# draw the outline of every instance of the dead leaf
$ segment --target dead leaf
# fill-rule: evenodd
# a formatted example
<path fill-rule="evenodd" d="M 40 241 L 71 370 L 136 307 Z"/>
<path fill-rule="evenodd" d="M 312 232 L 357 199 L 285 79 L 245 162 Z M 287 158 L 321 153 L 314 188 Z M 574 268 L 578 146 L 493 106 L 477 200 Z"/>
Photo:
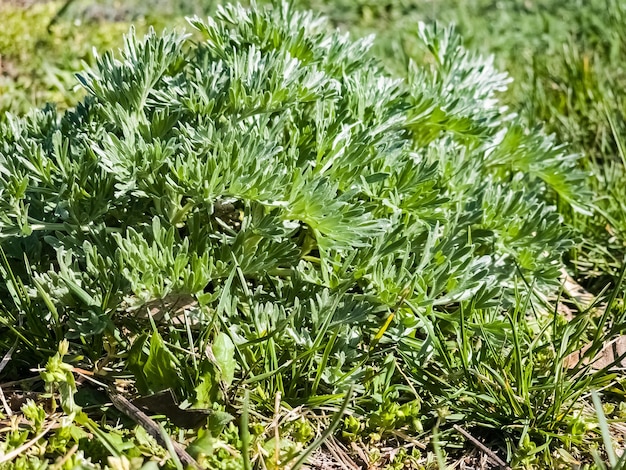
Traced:
<path fill-rule="evenodd" d="M 580 349 L 566 356 L 564 360 L 564 368 L 571 369 L 581 365 L 585 366 L 589 364 L 592 370 L 600 370 L 611 366 L 611 370 L 619 370 L 626 369 L 626 335 L 621 335 L 614 339 L 604 343 L 602 348 L 594 358 L 585 357 L 585 354 L 592 345 L 591 342 Z"/>
<path fill-rule="evenodd" d="M 567 296 L 576 302 L 576 303 L 585 308 L 591 306 L 595 300 L 595 296 L 587 291 L 577 282 L 570 276 L 563 267 L 561 270 L 561 278 L 563 285 L 563 289 Z"/>

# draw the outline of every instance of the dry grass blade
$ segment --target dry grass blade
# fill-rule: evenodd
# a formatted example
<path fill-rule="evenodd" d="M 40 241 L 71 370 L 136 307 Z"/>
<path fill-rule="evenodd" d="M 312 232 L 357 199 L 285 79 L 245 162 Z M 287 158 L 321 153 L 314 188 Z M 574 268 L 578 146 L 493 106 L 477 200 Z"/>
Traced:
<path fill-rule="evenodd" d="M 4 409 L 5 412 L 8 417 L 11 417 L 13 414 L 12 410 L 8 403 L 6 399 L 3 391 L 1 387 L 0 388 L 0 400 Z"/>
<path fill-rule="evenodd" d="M 38 441 L 46 435 L 54 426 L 57 422 L 51 422 L 44 430 L 32 439 L 25 443 L 21 446 L 6 454 L 0 456 L 0 464 L 6 463 L 21 455 Z"/>
<path fill-rule="evenodd" d="M 325 442 L 325 446 L 328 450 L 341 464 L 343 469 L 350 470 L 357 470 L 363 467 L 355 463 L 353 459 L 349 455 L 343 445 L 332 436 Z"/>
<path fill-rule="evenodd" d="M 17 341 L 15 341 L 13 345 L 7 352 L 0 363 L 0 372 L 3 370 L 11 359 L 13 352 L 14 352 L 17 345 Z"/>
<path fill-rule="evenodd" d="M 79 447 L 76 443 L 66 454 L 51 467 L 52 470 L 58 470 L 62 469 L 64 465 L 77 451 Z"/>
<path fill-rule="evenodd" d="M 16 348 L 17 344 L 17 339 L 12 346 L 7 352 L 0 363 L 0 373 L 4 369 L 11 359 L 12 355 Z M 0 400 L 7 416 L 11 417 L 13 413 L 10 406 L 8 404 L 1 386 L 0 387 Z"/>
<path fill-rule="evenodd" d="M 308 464 L 302 467 L 305 470 L 344 470 L 345 466 L 339 461 L 329 452 L 323 449 L 319 449 L 313 453 Z"/>
<path fill-rule="evenodd" d="M 473 444 L 481 450 L 497 465 L 502 469 L 511 470 L 511 467 L 499 457 L 496 454 L 468 432 L 460 426 L 455 424 L 454 429 L 461 434 Z"/>

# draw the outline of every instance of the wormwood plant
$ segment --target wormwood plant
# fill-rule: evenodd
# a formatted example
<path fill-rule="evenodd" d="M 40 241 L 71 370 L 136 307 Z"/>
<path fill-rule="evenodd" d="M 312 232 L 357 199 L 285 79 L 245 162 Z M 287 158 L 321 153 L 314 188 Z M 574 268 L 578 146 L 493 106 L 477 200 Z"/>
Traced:
<path fill-rule="evenodd" d="M 96 371 L 103 362 L 118 372 L 131 372 L 140 395 L 172 388 L 178 399 L 194 407 L 223 407 L 238 414 L 244 389 L 250 391 L 249 407 L 270 415 L 277 395 L 289 406 L 337 405 L 354 385 L 352 408 L 357 417 L 345 424 L 344 434 L 443 426 L 450 415 L 483 426 L 507 429 L 509 455 L 535 438 L 542 445 L 571 422 L 546 418 L 572 406 L 580 391 L 549 395 L 560 385 L 541 374 L 576 346 L 554 346 L 558 319 L 534 308 L 537 299 L 557 288 L 561 256 L 574 243 L 551 203 L 557 198 L 581 212 L 588 210 L 575 158 L 538 129 L 531 129 L 499 103 L 497 93 L 506 89 L 508 78 L 494 69 L 491 61 L 464 50 L 454 29 L 420 24 L 415 34 L 423 47 L 420 57 L 406 57 L 403 74 L 392 77 L 369 52 L 373 37 L 356 40 L 329 29 L 324 20 L 282 4 L 271 8 L 222 7 L 213 18 L 188 20 L 197 33 L 151 33 L 139 40 L 131 30 L 118 56 L 108 51 L 97 58 L 97 65 L 77 77 L 89 95 L 73 110 L 60 114 L 50 106 L 0 124 L 1 345 L 7 350 L 16 345 L 7 372 L 17 375 L 54 354 L 60 341 L 69 339 L 70 361 Z M 538 349 L 542 357 L 524 359 L 525 353 Z M 506 361 L 514 352 L 520 363 Z"/>

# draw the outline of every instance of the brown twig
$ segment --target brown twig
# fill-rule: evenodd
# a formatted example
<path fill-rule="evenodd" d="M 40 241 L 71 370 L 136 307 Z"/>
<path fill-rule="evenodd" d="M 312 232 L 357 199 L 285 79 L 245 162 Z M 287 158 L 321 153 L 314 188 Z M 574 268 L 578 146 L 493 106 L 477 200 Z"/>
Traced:
<path fill-rule="evenodd" d="M 109 391 L 109 396 L 114 406 L 119 410 L 145 429 L 150 435 L 156 439 L 159 444 L 165 448 L 168 448 L 168 443 L 162 435 L 160 427 L 149 417 L 122 395 Z M 183 464 L 198 469 L 200 468 L 198 463 L 185 449 L 182 445 L 177 442 L 170 440 L 176 454 Z"/>
<path fill-rule="evenodd" d="M 508 470 L 511 470 L 511 468 L 491 450 L 482 443 L 468 432 L 460 426 L 455 424 L 453 428 L 486 454 L 491 460 L 501 468 Z"/>

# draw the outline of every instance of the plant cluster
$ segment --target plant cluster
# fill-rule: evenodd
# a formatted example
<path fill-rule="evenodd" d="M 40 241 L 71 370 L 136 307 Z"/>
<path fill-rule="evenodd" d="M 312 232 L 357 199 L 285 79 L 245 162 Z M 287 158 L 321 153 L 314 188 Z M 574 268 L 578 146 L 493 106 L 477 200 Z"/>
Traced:
<path fill-rule="evenodd" d="M 460 421 L 484 430 L 500 429 L 504 457 L 522 464 L 557 438 L 571 447 L 587 439 L 581 395 L 612 380 L 606 371 L 582 375 L 563 371 L 563 360 L 588 333 L 595 338 L 589 356 L 600 350 L 602 328 L 618 335 L 624 318 L 619 306 L 610 303 L 599 327 L 589 313 L 568 324 L 543 301 L 558 290 L 563 254 L 575 246 L 576 238 L 564 224 L 554 201 L 581 215 L 589 212 L 589 194 L 575 155 L 504 107 L 499 97 L 511 81 L 488 60 L 465 49 L 454 28 L 420 24 L 411 40 L 420 47 L 404 50 L 403 67 L 392 75 L 371 52 L 373 37 L 353 40 L 313 14 L 279 3 L 272 8 L 225 6 L 209 19 L 190 18 L 195 34 L 150 32 L 141 40 L 131 31 L 118 55 L 105 51 L 78 79 L 88 95 L 73 109 L 59 114 L 52 105 L 0 122 L 0 345 L 13 356 L 5 370 L 17 376 L 56 353 L 42 377 L 50 394 L 59 393 L 68 420 L 100 436 L 114 459 L 139 458 L 143 453 L 119 451 L 74 400 L 73 366 L 102 373 L 130 374 L 140 396 L 171 389 L 183 406 L 212 410 L 206 429 L 196 434 L 194 444 L 201 461 L 247 466 L 253 458 L 275 468 L 293 463 L 306 444 L 319 445 L 307 420 L 283 419 L 283 440 L 270 436 L 262 418 L 248 423 L 249 415 L 271 417 L 277 405 L 313 414 L 329 409 L 351 410 L 349 418 L 335 417 L 328 430 L 340 425 L 343 438 L 376 442 L 399 430 L 418 436 L 425 430 L 441 434 L 434 445 L 441 460 L 440 440 L 454 441 L 451 425 Z"/>

